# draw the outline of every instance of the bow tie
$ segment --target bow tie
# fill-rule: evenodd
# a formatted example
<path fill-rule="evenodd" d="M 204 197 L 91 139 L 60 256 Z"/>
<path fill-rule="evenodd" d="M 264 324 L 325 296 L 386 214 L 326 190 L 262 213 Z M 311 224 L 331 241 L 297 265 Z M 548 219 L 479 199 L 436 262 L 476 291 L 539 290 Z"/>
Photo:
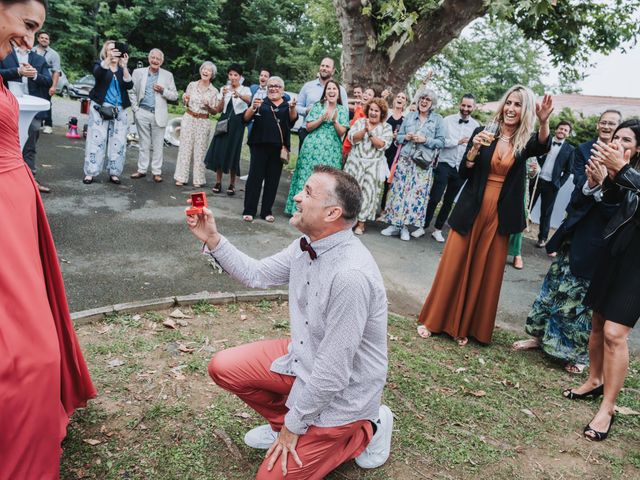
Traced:
<path fill-rule="evenodd" d="M 305 237 L 300 238 L 300 247 L 302 251 L 307 251 L 310 257 L 312 261 L 313 260 L 317 259 L 317 254 Z"/>
<path fill-rule="evenodd" d="M 552 141 L 552 146 L 561 146 L 562 144 L 562 142 L 558 142 Z"/>
<path fill-rule="evenodd" d="M 468 118 L 467 120 L 459 119 L 459 124 L 463 124 L 461 123 L 468 124 L 469 122 Z"/>

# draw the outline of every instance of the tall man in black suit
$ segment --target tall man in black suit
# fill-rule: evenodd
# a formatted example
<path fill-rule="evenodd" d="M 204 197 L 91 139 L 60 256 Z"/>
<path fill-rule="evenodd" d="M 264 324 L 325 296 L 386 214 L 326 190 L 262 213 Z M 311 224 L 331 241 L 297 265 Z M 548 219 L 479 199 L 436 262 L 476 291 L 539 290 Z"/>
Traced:
<path fill-rule="evenodd" d="M 45 58 L 32 51 L 17 48 L 0 62 L 0 73 L 7 88 L 9 81 L 26 83 L 28 94 L 49 100 L 49 89 L 53 82 Z M 35 117 L 29 127 L 27 140 L 23 148 L 23 157 L 35 177 L 36 171 L 36 146 L 39 136 L 41 121 L 47 112 L 40 112 Z M 40 192 L 49 193 L 51 189 L 37 183 Z"/>
<path fill-rule="evenodd" d="M 568 121 L 560 121 L 556 127 L 550 151 L 545 155 L 536 157 L 541 168 L 536 181 L 530 183 L 532 189 L 530 196 L 533 206 L 539 197 L 541 197 L 540 219 L 538 240 L 537 247 L 541 248 L 545 246 L 549 233 L 551 217 L 557 193 L 572 173 L 573 169 L 572 164 L 574 147 L 565 141 L 571 132 L 572 126 Z"/>

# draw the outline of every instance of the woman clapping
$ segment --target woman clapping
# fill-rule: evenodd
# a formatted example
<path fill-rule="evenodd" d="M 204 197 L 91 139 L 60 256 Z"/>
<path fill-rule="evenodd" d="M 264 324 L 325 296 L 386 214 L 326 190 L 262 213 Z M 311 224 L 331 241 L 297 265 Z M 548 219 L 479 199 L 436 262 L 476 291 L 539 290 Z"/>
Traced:
<path fill-rule="evenodd" d="M 619 208 L 606 227 L 603 236 L 608 242 L 603 255 L 600 259 L 584 301 L 585 305 L 593 309 L 592 329 L 589 341 L 589 377 L 580 387 L 564 391 L 564 397 L 573 400 L 604 395 L 600 408 L 593 419 L 584 429 L 585 438 L 595 441 L 606 440 L 614 420 L 614 410 L 616 399 L 624 383 L 629 361 L 627 338 L 640 316 L 640 274 L 640 207 L 640 121 L 633 119 L 618 125 L 611 144 L 598 142 L 594 145 L 591 158 L 586 167 L 587 183 L 583 190 L 593 193 L 607 189 L 619 190 L 624 196 Z M 602 173 L 603 168 L 613 182 L 609 182 Z"/>
<path fill-rule="evenodd" d="M 364 232 L 366 220 L 374 220 L 383 184 L 389 173 L 389 169 L 386 162 L 385 151 L 393 141 L 393 133 L 391 125 L 383 120 L 386 118 L 388 108 L 387 103 L 381 98 L 373 98 L 365 104 L 364 111 L 365 117 L 356 121 L 349 132 L 348 138 L 352 146 L 345 167 L 345 171 L 351 174 L 359 182 L 363 195 L 363 204 L 357 219 L 357 224 L 353 233 L 361 236 Z"/>

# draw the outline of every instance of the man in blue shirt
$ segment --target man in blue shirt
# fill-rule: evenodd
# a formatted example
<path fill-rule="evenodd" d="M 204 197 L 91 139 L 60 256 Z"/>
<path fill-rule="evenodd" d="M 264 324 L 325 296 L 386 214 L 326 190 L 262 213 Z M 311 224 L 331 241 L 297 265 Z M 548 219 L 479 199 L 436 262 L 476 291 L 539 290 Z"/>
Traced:
<path fill-rule="evenodd" d="M 300 117 L 305 118 L 315 103 L 319 101 L 322 96 L 327 81 L 330 80 L 335 72 L 335 64 L 333 59 L 326 57 L 321 62 L 317 78 L 304 84 L 298 96 L 296 109 Z M 308 133 L 305 122 L 302 127 L 298 130 L 299 142 L 299 147 L 301 150 L 304 139 Z M 348 100 L 347 93 L 344 87 L 340 85 L 340 97 L 343 105 L 348 108 Z"/>

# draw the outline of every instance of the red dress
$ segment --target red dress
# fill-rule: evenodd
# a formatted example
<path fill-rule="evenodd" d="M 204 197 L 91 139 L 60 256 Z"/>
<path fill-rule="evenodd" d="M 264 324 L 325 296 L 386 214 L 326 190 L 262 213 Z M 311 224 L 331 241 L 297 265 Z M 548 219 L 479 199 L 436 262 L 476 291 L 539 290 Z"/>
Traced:
<path fill-rule="evenodd" d="M 0 253 L 2 257 L 0 263 L 0 480 L 58 479 L 61 448 L 69 418 L 75 408 L 85 406 L 87 400 L 96 395 L 71 322 L 56 252 L 42 203 L 33 178 L 22 157 L 18 129 L 19 108 L 16 99 L 5 87 L 0 76 Z"/>

